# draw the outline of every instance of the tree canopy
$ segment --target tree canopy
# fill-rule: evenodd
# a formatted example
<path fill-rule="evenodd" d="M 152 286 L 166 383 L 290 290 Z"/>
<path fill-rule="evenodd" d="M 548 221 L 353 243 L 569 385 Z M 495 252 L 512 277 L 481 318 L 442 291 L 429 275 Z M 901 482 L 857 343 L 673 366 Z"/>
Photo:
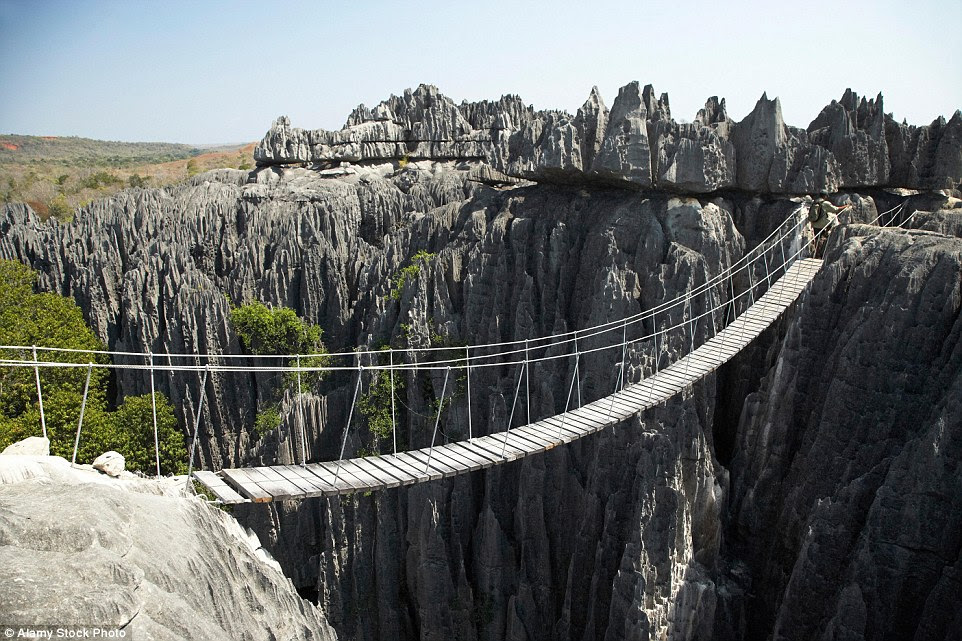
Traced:
<path fill-rule="evenodd" d="M 106 356 L 80 352 L 51 352 L 37 350 L 38 362 L 74 362 L 80 367 L 39 367 L 44 413 L 52 454 L 71 459 L 88 368 L 90 363 L 90 383 L 77 462 L 88 463 L 107 450 L 119 451 L 125 457 L 127 468 L 150 473 L 155 470 L 153 420 L 150 395 L 128 396 L 115 411 L 109 412 L 107 398 L 108 370 L 100 366 L 109 362 Z M 103 350 L 104 346 L 85 322 L 81 310 L 72 299 L 51 293 L 34 293 L 36 273 L 16 261 L 0 260 L 0 345 L 51 347 L 78 350 Z M 0 371 L 0 449 L 23 438 L 41 434 L 41 422 L 34 370 L 30 367 L 2 367 Z M 179 473 L 186 470 L 186 449 L 182 432 L 177 427 L 172 407 L 163 395 L 157 394 L 157 417 L 162 473 Z M 28 348 L 0 350 L 0 359 L 33 360 L 32 350 Z"/>

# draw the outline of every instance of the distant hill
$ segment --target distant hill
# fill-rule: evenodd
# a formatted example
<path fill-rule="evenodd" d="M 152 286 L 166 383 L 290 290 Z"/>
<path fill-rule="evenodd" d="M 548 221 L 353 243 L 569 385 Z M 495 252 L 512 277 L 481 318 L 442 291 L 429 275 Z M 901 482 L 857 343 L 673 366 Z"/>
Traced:
<path fill-rule="evenodd" d="M 194 146 L 170 143 L 134 143 L 103 141 L 74 137 L 46 137 L 0 134 L 0 202 L 27 202 L 41 217 L 54 216 L 63 219 L 69 218 L 75 209 L 95 199 L 111 195 L 127 187 L 158 187 L 178 182 L 207 170 L 221 168 L 253 169 L 253 143 L 232 145 L 204 145 Z"/>
<path fill-rule="evenodd" d="M 121 166 L 159 163 L 188 158 L 202 154 L 203 150 L 188 145 L 171 143 L 135 143 L 97 140 L 75 137 L 31 136 L 3 133 L 0 137 L 0 163 L 27 163 L 32 162 L 57 163 L 78 166 Z"/>

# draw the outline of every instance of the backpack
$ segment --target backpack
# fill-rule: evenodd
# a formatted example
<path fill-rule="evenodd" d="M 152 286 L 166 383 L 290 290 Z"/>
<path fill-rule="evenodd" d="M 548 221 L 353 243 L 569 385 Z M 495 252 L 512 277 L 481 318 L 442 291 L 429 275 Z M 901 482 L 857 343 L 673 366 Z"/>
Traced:
<path fill-rule="evenodd" d="M 821 214 L 821 209 L 820 205 L 822 201 L 820 199 L 813 202 L 809 209 L 808 216 L 808 220 L 813 223 L 817 221 Z"/>

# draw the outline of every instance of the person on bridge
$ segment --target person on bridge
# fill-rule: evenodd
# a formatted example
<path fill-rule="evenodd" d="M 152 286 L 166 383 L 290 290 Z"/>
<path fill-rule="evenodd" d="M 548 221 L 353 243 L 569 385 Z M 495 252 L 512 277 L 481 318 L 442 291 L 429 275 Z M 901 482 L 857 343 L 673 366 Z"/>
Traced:
<path fill-rule="evenodd" d="M 850 205 L 839 207 L 833 205 L 827 198 L 827 194 L 823 192 L 813 202 L 809 209 L 808 220 L 810 224 L 812 237 L 810 248 L 811 253 L 814 258 L 822 258 L 827 239 L 833 228 L 839 224 L 838 214 L 852 206 Z"/>

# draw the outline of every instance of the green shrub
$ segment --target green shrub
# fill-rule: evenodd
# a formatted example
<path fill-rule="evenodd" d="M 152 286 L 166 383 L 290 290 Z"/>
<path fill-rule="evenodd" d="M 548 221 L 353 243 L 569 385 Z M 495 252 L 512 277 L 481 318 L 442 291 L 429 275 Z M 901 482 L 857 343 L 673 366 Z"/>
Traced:
<path fill-rule="evenodd" d="M 421 266 L 437 256 L 436 254 L 421 250 L 413 256 L 409 265 L 401 269 L 391 280 L 391 288 L 389 296 L 392 300 L 399 301 L 402 295 L 406 283 L 416 278 L 420 272 Z"/>
<path fill-rule="evenodd" d="M 51 200 L 48 206 L 49 215 L 63 221 L 68 221 L 72 216 L 73 212 L 73 208 L 69 205 L 65 196 L 63 193 L 59 193 Z"/>
<path fill-rule="evenodd" d="M 255 420 L 255 431 L 261 438 L 278 427 L 281 422 L 281 418 L 278 406 L 275 404 L 269 406 L 257 413 Z"/>
<path fill-rule="evenodd" d="M 0 260 L 0 345 L 33 345 L 83 350 L 103 350 L 104 346 L 85 323 L 81 311 L 72 299 L 49 293 L 33 293 L 36 274 L 19 262 Z M 107 369 L 94 367 L 90 371 L 90 385 L 77 461 L 88 463 L 105 451 L 114 450 L 125 456 L 127 468 L 152 473 L 155 469 L 152 410 L 149 395 L 127 397 L 115 412 L 107 411 Z M 45 420 L 52 454 L 71 459 L 88 368 L 41 368 L 40 375 Z M 0 368 L 0 449 L 21 439 L 41 434 L 40 412 L 33 367 Z M 177 429 L 173 409 L 167 399 L 157 394 L 157 410 L 162 473 L 179 473 L 186 467 L 186 449 L 182 433 Z M 108 362 L 105 356 L 71 352 L 46 352 L 38 349 L 38 360 L 102 365 Z M 31 350 L 0 350 L 0 358 L 32 360 Z"/>
<path fill-rule="evenodd" d="M 146 188 L 150 180 L 150 176 L 141 176 L 136 173 L 129 175 L 127 182 L 129 187 L 134 188 Z"/>
<path fill-rule="evenodd" d="M 292 357 L 300 355 L 299 363 L 302 368 L 324 368 L 330 366 L 330 357 L 321 339 L 323 333 L 320 327 L 314 325 L 297 316 L 293 309 L 282 307 L 270 308 L 258 301 L 231 308 L 231 321 L 246 348 L 252 353 L 260 355 L 279 355 L 288 356 L 286 364 L 293 365 L 298 362 Z M 288 372 L 277 384 L 267 401 L 268 405 L 260 410 L 255 419 L 254 429 L 259 436 L 263 436 L 280 425 L 281 420 L 277 406 L 277 398 L 282 385 L 296 389 L 298 377 L 296 372 Z M 310 389 L 318 385 L 326 375 L 326 370 L 320 369 L 302 373 L 300 379 L 302 391 Z"/>
<path fill-rule="evenodd" d="M 306 355 L 322 352 L 324 348 L 321 341 L 322 329 L 299 318 L 292 309 L 284 307 L 270 308 L 258 301 L 231 309 L 231 321 L 246 347 L 254 354 Z"/>
<path fill-rule="evenodd" d="M 392 419 L 392 396 L 403 396 L 406 378 L 403 373 L 394 376 L 393 387 L 390 370 L 375 370 L 367 392 L 358 399 L 358 409 L 361 414 L 366 417 L 370 432 L 377 440 L 390 438 L 394 427 Z"/>

